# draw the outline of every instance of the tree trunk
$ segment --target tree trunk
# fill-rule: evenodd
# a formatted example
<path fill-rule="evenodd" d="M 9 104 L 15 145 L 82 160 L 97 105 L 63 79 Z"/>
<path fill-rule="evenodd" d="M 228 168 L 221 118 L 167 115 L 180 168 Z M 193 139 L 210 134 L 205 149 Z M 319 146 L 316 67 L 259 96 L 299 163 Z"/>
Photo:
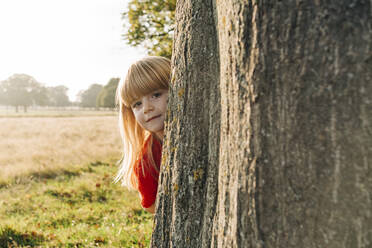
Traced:
<path fill-rule="evenodd" d="M 372 246 L 372 75 L 372 2 L 341 0 L 328 2 L 291 0 L 274 2 L 233 0 L 220 1 L 180 0 L 177 4 L 175 41 L 172 61 L 173 75 L 162 167 L 152 243 L 152 247 L 328 247 L 332 248 Z"/>
<path fill-rule="evenodd" d="M 177 6 L 176 27 L 172 63 L 174 69 L 172 75 L 172 85 L 169 100 L 169 110 L 166 122 L 166 137 L 163 145 L 162 166 L 162 172 L 160 176 L 157 200 L 157 212 L 155 220 L 155 228 L 152 239 L 152 247 L 193 247 L 208 246 L 211 239 L 211 231 L 216 208 L 218 175 L 220 115 L 219 67 L 216 37 L 215 15 L 211 1 L 178 0 Z"/>

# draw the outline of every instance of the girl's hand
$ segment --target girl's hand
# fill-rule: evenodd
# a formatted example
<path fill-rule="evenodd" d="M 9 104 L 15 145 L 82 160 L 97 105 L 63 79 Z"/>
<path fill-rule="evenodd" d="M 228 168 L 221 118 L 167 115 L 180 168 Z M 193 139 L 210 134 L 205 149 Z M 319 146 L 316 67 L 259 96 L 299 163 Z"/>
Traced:
<path fill-rule="evenodd" d="M 153 204 L 148 208 L 144 208 L 144 210 L 153 214 L 155 213 L 155 203 Z"/>

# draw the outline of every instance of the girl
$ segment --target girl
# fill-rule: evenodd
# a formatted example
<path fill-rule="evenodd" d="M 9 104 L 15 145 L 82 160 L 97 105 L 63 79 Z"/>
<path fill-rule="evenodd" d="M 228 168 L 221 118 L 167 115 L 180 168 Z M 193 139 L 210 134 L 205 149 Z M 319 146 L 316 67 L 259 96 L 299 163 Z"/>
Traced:
<path fill-rule="evenodd" d="M 147 57 L 132 64 L 129 69 L 125 80 L 121 82 L 117 89 L 116 97 L 120 108 L 119 122 L 124 151 L 123 157 L 116 181 L 122 181 L 123 186 L 138 189 L 141 199 L 141 204 L 144 209 L 149 212 L 154 213 L 161 158 L 162 143 L 164 128 L 164 122 L 167 108 L 168 92 L 170 77 L 170 60 L 162 57 L 151 56 L 153 57 Z"/>

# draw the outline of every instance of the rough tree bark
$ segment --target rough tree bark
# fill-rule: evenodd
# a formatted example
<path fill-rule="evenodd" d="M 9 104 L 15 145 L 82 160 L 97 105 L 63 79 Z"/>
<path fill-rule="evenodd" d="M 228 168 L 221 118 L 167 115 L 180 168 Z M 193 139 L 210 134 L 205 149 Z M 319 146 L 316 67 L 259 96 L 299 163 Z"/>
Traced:
<path fill-rule="evenodd" d="M 186 0 L 177 2 L 176 27 L 172 63 L 173 67 L 172 76 L 172 86 L 169 99 L 169 110 L 166 121 L 166 137 L 163 145 L 162 170 L 160 177 L 157 200 L 157 212 L 152 240 L 152 247 L 193 247 L 208 246 L 211 239 L 211 231 L 216 208 L 218 179 L 220 115 L 219 67 L 216 38 L 215 15 L 212 1 L 194 1 Z"/>
<path fill-rule="evenodd" d="M 175 40 L 172 62 L 173 74 L 166 134 L 152 247 L 328 247 L 332 248 L 372 246 L 372 41 L 372 1 L 360 0 L 309 1 L 293 0 L 284 1 L 226 0 L 222 1 L 178 0 Z"/>

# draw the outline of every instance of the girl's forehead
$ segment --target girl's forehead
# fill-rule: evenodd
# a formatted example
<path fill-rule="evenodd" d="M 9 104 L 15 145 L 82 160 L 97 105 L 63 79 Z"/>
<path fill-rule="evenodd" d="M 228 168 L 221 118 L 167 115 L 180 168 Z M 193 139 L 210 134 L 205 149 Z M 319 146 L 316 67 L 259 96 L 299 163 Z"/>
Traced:
<path fill-rule="evenodd" d="M 152 75 L 134 74 L 132 73 L 124 82 L 122 90 L 122 99 L 125 104 L 129 106 L 136 100 L 140 98 L 157 90 L 164 89 L 168 89 L 169 85 L 166 81 L 158 79 Z"/>

